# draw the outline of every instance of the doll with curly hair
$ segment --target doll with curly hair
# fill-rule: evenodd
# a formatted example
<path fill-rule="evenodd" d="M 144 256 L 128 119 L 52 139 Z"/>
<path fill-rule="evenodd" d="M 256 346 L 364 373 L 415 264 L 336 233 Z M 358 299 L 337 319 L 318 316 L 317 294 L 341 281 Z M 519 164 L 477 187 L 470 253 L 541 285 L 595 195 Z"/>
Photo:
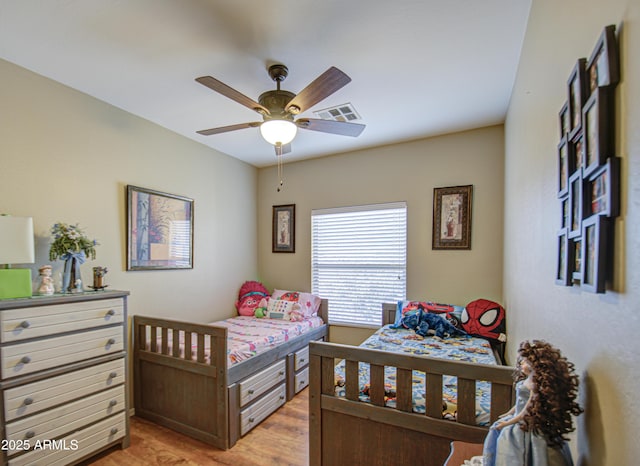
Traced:
<path fill-rule="evenodd" d="M 533 340 L 521 342 L 519 349 L 518 365 L 514 376 L 516 383 L 516 405 L 508 412 L 503 414 L 492 426 L 485 440 L 483 454 L 483 466 L 573 466 L 567 442 L 566 434 L 574 430 L 572 417 L 581 414 L 583 410 L 576 401 L 579 382 L 579 378 L 574 372 L 574 365 L 561 355 L 560 351 L 545 341 Z"/>

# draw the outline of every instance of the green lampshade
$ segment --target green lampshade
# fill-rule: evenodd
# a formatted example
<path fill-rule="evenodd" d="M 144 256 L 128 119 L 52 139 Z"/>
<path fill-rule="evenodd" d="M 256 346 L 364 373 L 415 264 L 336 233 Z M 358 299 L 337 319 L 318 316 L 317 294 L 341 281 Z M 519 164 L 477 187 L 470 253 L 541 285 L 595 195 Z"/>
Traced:
<path fill-rule="evenodd" d="M 0 269 L 0 299 L 30 297 L 32 296 L 31 269 Z"/>

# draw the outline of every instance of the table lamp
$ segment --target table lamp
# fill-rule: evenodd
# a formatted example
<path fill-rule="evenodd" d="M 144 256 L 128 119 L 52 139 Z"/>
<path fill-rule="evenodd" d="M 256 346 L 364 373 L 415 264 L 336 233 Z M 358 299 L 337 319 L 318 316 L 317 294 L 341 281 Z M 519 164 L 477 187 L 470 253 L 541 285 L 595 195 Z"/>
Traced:
<path fill-rule="evenodd" d="M 0 299 L 27 297 L 32 296 L 31 270 L 27 268 L 19 269 L 12 269 L 11 264 L 18 264 L 35 263 L 33 222 L 31 217 L 16 217 L 5 215 L 0 215 L 0 267 L 4 264 L 5 268 L 0 268 Z"/>

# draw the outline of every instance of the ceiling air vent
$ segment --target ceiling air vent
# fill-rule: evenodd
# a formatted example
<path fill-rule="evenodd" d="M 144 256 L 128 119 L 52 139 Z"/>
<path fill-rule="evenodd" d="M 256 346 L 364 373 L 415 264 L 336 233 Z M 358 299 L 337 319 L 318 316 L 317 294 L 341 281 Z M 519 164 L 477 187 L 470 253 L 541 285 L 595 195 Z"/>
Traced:
<path fill-rule="evenodd" d="M 360 119 L 360 117 L 354 108 L 351 103 L 345 103 L 337 106 L 316 111 L 312 112 L 321 119 L 332 120 L 344 122 L 349 122 Z"/>

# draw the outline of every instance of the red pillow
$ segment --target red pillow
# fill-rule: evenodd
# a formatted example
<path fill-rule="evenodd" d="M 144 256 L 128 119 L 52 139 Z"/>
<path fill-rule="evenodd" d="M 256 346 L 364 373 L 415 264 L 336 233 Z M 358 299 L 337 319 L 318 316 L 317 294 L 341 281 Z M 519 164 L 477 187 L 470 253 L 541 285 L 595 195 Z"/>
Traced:
<path fill-rule="evenodd" d="M 468 304 L 462 313 L 461 318 L 462 329 L 470 335 L 496 340 L 503 342 L 506 341 L 506 311 L 500 304 L 484 299 L 477 299 Z"/>

